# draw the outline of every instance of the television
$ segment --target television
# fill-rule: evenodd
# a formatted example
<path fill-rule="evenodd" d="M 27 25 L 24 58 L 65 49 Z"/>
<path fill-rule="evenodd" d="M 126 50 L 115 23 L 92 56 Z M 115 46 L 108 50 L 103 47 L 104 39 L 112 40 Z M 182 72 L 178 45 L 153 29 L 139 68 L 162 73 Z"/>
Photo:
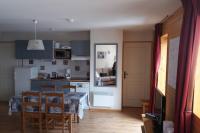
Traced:
<path fill-rule="evenodd" d="M 166 98 L 162 93 L 162 92 L 157 89 L 156 90 L 154 102 L 154 110 L 153 114 L 156 116 L 157 122 L 157 126 L 159 126 L 158 128 L 160 129 L 157 129 L 162 131 L 163 123 L 163 122 L 165 119 L 166 103 Z"/>

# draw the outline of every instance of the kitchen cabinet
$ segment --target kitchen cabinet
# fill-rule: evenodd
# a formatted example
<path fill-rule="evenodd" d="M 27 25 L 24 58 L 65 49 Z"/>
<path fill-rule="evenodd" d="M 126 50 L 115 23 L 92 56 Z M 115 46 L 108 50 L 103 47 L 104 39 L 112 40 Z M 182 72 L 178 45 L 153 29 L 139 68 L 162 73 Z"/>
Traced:
<path fill-rule="evenodd" d="M 16 59 L 53 59 L 53 40 L 43 40 L 43 45 L 44 43 L 45 50 L 27 50 L 28 40 L 19 40 L 15 41 L 15 51 Z"/>
<path fill-rule="evenodd" d="M 55 85 L 58 90 L 60 88 L 64 85 L 68 85 L 71 83 L 65 80 L 50 80 L 46 79 L 48 80 L 44 79 L 45 80 L 41 79 L 32 79 L 31 82 L 31 90 L 34 91 L 41 91 L 40 88 L 41 90 L 41 86 L 48 85 L 46 86 Z"/>
<path fill-rule="evenodd" d="M 72 56 L 90 56 L 90 41 L 88 40 L 75 40 L 70 42 L 72 51 Z"/>

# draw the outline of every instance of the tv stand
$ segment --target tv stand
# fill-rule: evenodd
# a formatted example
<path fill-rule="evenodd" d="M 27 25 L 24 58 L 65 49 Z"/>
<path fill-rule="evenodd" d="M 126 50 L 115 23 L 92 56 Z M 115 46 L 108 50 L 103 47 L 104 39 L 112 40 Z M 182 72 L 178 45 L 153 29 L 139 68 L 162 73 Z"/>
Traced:
<path fill-rule="evenodd" d="M 143 129 L 144 127 L 144 132 L 147 133 L 154 133 L 154 129 L 153 131 L 154 127 L 153 120 L 145 116 L 147 115 L 143 114 L 142 113 L 143 124 L 144 122 L 144 126 Z"/>
<path fill-rule="evenodd" d="M 152 132 L 147 131 L 150 130 L 154 131 L 151 133 L 160 133 L 164 132 L 162 130 L 162 125 L 159 121 L 160 117 L 159 119 L 159 116 L 152 113 L 146 113 L 142 115 L 144 124 L 144 127 L 146 131 L 146 133 L 150 133 Z"/>
<path fill-rule="evenodd" d="M 145 113 L 145 116 L 150 119 L 153 120 L 157 120 L 157 118 L 155 114 L 151 113 Z"/>

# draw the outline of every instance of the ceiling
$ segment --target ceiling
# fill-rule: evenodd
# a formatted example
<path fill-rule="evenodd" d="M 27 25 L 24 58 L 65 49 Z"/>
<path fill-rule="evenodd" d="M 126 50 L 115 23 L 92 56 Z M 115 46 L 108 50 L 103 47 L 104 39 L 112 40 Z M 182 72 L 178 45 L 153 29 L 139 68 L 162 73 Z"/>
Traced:
<path fill-rule="evenodd" d="M 27 31 L 33 31 L 34 27 L 32 20 L 35 19 L 39 20 L 38 27 L 38 31 L 80 31 L 93 29 L 100 28 L 109 28 L 107 27 L 126 29 L 135 29 L 143 27 L 148 28 L 159 22 L 168 15 L 172 14 L 173 12 L 181 6 L 180 0 L 0 0 L 0 32 Z M 68 18 L 73 18 L 75 22 L 71 23 L 65 20 Z"/>

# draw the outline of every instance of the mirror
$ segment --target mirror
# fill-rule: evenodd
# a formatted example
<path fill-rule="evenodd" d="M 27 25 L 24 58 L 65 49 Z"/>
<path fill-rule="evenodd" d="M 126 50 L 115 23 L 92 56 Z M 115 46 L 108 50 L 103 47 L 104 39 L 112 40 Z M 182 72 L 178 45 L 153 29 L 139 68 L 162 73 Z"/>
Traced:
<path fill-rule="evenodd" d="M 116 86 L 117 68 L 117 44 L 110 44 L 104 43 L 106 44 L 95 44 L 95 71 L 94 75 L 95 79 L 95 86 Z"/>

